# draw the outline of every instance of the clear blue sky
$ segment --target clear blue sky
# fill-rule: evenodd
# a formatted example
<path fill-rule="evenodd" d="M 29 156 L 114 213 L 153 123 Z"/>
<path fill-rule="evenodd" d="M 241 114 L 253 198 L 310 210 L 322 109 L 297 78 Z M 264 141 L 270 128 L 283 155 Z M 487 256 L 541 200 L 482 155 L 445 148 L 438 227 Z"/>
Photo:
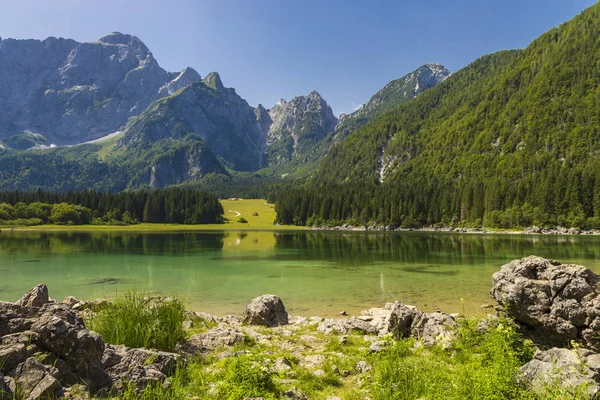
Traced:
<path fill-rule="evenodd" d="M 0 37 L 25 38 L 68 37 L 80 41 L 95 40 L 113 31 L 134 34 L 144 41 L 164 69 L 177 71 L 191 65 L 203 76 L 212 71 L 218 71 L 225 85 L 233 87 L 252 105 L 262 104 L 268 108 L 281 98 L 288 99 L 317 89 L 331 105 L 335 113 L 350 112 L 391 80 L 398 78 L 428 62 L 439 62 L 454 72 L 482 55 L 504 49 L 522 48 L 542 33 L 574 16 L 596 2 L 589 0 L 354 0 L 0 0 Z"/>

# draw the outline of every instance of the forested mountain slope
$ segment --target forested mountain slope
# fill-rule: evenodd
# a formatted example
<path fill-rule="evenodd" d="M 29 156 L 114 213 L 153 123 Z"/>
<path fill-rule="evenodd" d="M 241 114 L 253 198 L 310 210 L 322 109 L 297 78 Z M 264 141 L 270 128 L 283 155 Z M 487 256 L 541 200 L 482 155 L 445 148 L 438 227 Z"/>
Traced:
<path fill-rule="evenodd" d="M 346 140 L 332 150 L 313 176 L 308 187 L 280 194 L 278 202 L 279 221 L 298 224 L 331 221 L 371 222 L 411 225 L 459 222 L 492 226 L 511 226 L 533 224 L 598 225 L 600 217 L 600 6 L 598 3 L 567 23 L 544 34 L 524 50 L 499 53 L 485 56 L 455 74 L 439 85 L 351 134 Z"/>

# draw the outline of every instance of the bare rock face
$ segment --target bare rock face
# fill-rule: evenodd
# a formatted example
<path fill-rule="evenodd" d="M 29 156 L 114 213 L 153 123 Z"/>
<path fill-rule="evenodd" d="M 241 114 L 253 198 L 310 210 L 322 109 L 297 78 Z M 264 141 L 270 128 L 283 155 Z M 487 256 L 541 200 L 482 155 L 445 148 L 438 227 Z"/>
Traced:
<path fill-rule="evenodd" d="M 15 304 L 25 307 L 41 307 L 45 304 L 49 302 L 48 287 L 44 284 L 40 284 L 35 286 L 20 299 Z"/>
<path fill-rule="evenodd" d="M 170 95 L 185 85 L 201 79 L 195 70 L 188 68 L 180 73 L 170 73 L 161 68 L 150 51 L 140 39 L 134 36 L 115 32 L 95 41 L 86 43 L 79 43 L 71 39 L 21 40 L 8 39 L 0 41 L 0 138 L 30 131 L 44 135 L 50 143 L 61 144 L 82 143 L 117 131 L 129 118 L 140 114 L 156 99 Z"/>
<path fill-rule="evenodd" d="M 505 264 L 500 271 L 493 274 L 493 287 L 490 294 L 508 314 L 524 327 L 529 336 L 541 346 L 562 346 L 575 339 L 581 339 L 585 347 L 600 351 L 600 338 L 596 333 L 600 328 L 600 291 L 598 287 L 600 277 L 584 266 L 561 263 L 533 256 Z"/>
<path fill-rule="evenodd" d="M 595 398 L 600 391 L 600 387 L 599 383 L 600 379 L 600 355 L 584 349 L 574 350 L 562 348 L 553 348 L 546 351 L 538 350 L 533 359 L 521 368 L 524 380 L 533 386 L 534 390 L 543 390 L 547 385 L 559 382 L 565 387 L 575 388 L 581 385 L 587 386 L 591 398 Z"/>
<path fill-rule="evenodd" d="M 281 299 L 278 296 L 267 294 L 252 300 L 246 307 L 243 319 L 244 322 L 253 325 L 263 325 L 269 327 L 279 326 L 288 324 L 288 314 Z"/>

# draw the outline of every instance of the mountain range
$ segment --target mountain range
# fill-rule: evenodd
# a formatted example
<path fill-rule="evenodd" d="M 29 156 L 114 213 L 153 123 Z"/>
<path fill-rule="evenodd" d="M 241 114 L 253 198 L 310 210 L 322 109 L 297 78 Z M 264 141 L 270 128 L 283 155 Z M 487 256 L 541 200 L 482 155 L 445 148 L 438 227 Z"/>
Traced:
<path fill-rule="evenodd" d="M 356 112 L 336 118 L 331 108 L 317 91 L 287 101 L 283 99 L 269 109 L 251 106 L 233 89 L 224 86 L 218 73 L 212 72 L 204 77 L 189 67 L 180 72 L 169 72 L 161 68 L 146 45 L 135 36 L 115 32 L 94 42 L 82 43 L 69 39 L 24 40 L 0 39 L 0 190 L 34 190 L 38 188 L 60 191 L 89 188 L 115 191 L 148 187 L 160 187 L 202 181 L 205 177 L 217 175 L 230 179 L 240 173 L 254 173 L 258 176 L 281 176 L 293 170 L 298 177 L 310 174 L 333 145 L 360 126 L 445 80 L 451 73 L 441 65 L 429 64 L 406 76 L 387 85 Z"/>
<path fill-rule="evenodd" d="M 396 107 L 351 133 L 330 151 L 312 174 L 308 184 L 282 192 L 277 201 L 280 223 L 315 224 L 344 222 L 412 227 L 433 224 L 497 227 L 504 228 L 519 226 L 560 226 L 600 228 L 600 6 L 598 2 L 570 21 L 545 33 L 523 50 L 503 51 L 483 56 L 412 100 Z"/>

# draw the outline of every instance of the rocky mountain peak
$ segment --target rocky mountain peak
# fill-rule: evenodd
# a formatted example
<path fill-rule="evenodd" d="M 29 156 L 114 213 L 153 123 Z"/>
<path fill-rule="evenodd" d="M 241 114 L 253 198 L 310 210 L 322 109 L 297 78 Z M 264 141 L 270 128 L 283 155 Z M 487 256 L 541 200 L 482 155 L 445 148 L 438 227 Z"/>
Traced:
<path fill-rule="evenodd" d="M 337 119 L 333 113 L 331 108 L 318 92 L 312 90 L 308 95 L 294 97 L 289 103 L 282 99 L 269 110 L 269 115 L 272 121 L 269 127 L 267 137 L 267 156 L 269 163 L 280 164 L 287 163 L 294 157 L 303 156 L 305 152 L 334 129 L 337 123 Z"/>
<path fill-rule="evenodd" d="M 416 77 L 417 81 L 420 86 L 425 86 L 425 88 L 430 88 L 442 82 L 448 78 L 452 74 L 447 68 L 440 64 L 427 64 L 421 67 L 417 70 Z"/>
<path fill-rule="evenodd" d="M 212 88 L 216 90 L 220 90 L 224 89 L 224 86 L 221 80 L 220 75 L 216 72 L 211 72 L 204 78 L 203 83 L 207 86 Z"/>

